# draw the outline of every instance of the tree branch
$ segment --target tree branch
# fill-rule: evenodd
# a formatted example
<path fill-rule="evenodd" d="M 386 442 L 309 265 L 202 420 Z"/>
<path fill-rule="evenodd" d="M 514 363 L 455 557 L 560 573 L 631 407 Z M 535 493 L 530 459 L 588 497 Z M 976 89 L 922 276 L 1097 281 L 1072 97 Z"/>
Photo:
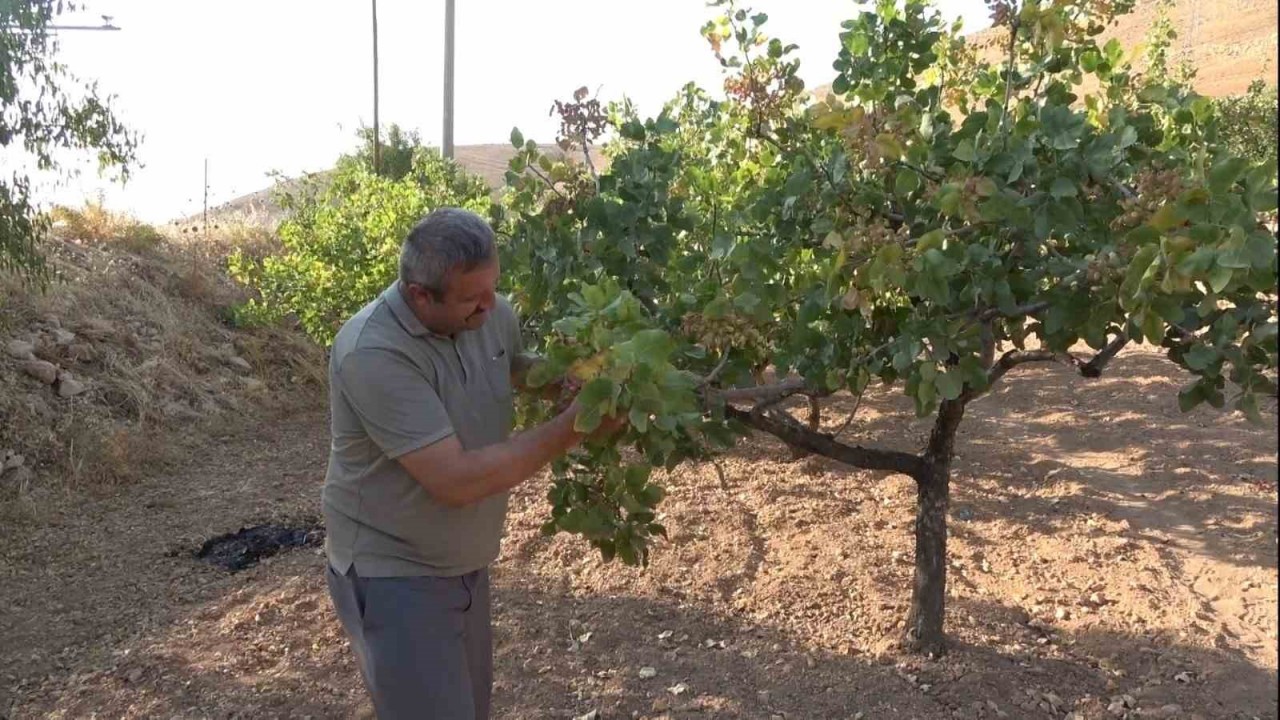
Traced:
<path fill-rule="evenodd" d="M 582 133 L 582 146 L 583 154 L 586 165 L 589 170 L 594 182 L 597 195 L 600 191 L 600 176 L 591 158 L 589 150 L 589 144 L 585 128 Z"/>
<path fill-rule="evenodd" d="M 540 179 L 557 195 L 562 199 L 567 200 L 567 198 L 555 185 L 550 178 L 541 172 L 532 164 L 526 166 L 532 173 Z"/>
<path fill-rule="evenodd" d="M 753 401 L 758 404 L 776 402 L 796 394 L 806 394 L 807 384 L 803 378 L 791 378 L 777 383 L 741 388 L 732 388 L 713 391 L 713 395 L 726 403 L 738 401 Z"/>
<path fill-rule="evenodd" d="M 865 389 L 856 395 L 854 406 L 845 421 L 837 432 L 832 436 L 833 440 L 838 440 L 841 435 L 845 432 L 852 422 L 860 408 L 865 393 Z"/>
<path fill-rule="evenodd" d="M 1015 318 L 1033 315 L 1047 309 L 1052 305 L 1052 301 L 1037 301 L 1012 308 L 1008 313 L 998 308 L 988 308 L 978 313 L 976 317 L 978 321 L 985 322 L 999 317 L 1010 318 Z M 1064 278 L 1058 284 L 1045 291 L 1051 292 L 1069 285 L 1086 276 L 1085 271 L 1079 270 Z"/>
<path fill-rule="evenodd" d="M 1078 371 L 1081 376 L 1088 378 L 1100 377 L 1104 368 L 1129 341 L 1129 337 L 1122 333 L 1113 339 L 1093 357 L 1087 361 L 1081 359 L 1069 353 L 1046 350 L 1036 350 L 1032 351 L 1012 350 L 1005 353 L 995 364 L 988 373 L 988 387 L 992 386 L 1010 370 L 1018 365 L 1029 362 L 1060 362 Z"/>
<path fill-rule="evenodd" d="M 1012 93 L 1012 77 L 1017 56 L 1016 51 L 1017 36 L 1019 25 L 1016 5 L 1011 6 L 1010 33 L 1008 48 L 1008 59 L 1005 77 L 1006 85 L 999 128 L 1003 138 L 1003 144 L 1007 149 L 1008 135 L 1005 128 L 1008 114 L 1008 107 Z"/>
<path fill-rule="evenodd" d="M 944 177 L 908 162 L 901 160 L 896 160 L 894 164 L 914 171 L 926 178 L 935 182 L 940 182 L 944 180 Z"/>
<path fill-rule="evenodd" d="M 830 435 L 811 431 L 793 419 L 762 415 L 728 406 L 725 410 L 727 416 L 738 420 L 749 426 L 772 435 L 789 444 L 858 468 L 895 472 L 915 478 L 920 476 L 925 465 L 919 456 L 904 452 L 848 445 L 838 442 Z"/>
<path fill-rule="evenodd" d="M 997 308 L 989 308 L 979 313 L 977 319 L 982 322 L 986 322 L 998 317 L 1011 318 L 1015 318 L 1033 315 L 1046 309 L 1053 304 L 1048 301 L 1038 301 L 1040 302 L 1031 303 L 1016 307 L 1007 312 Z"/>
<path fill-rule="evenodd" d="M 700 381 L 700 387 L 705 387 L 713 383 L 721 374 L 727 365 L 730 356 L 731 348 L 726 347 L 718 363 L 708 375 Z"/>
<path fill-rule="evenodd" d="M 1121 333 L 1080 368 L 1082 376 L 1092 378 L 1099 377 L 1109 363 L 1130 341 L 1129 335 Z"/>

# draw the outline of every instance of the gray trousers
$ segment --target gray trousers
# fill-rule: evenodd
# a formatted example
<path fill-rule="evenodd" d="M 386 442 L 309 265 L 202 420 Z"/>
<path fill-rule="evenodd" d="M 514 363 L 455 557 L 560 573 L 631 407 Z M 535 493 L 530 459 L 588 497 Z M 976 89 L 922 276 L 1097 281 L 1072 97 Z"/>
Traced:
<path fill-rule="evenodd" d="M 361 578 L 353 565 L 343 577 L 326 564 L 329 592 L 337 613 L 357 657 L 362 677 L 380 720 L 485 720 L 489 718 L 493 668 L 488 569 L 453 577 Z"/>

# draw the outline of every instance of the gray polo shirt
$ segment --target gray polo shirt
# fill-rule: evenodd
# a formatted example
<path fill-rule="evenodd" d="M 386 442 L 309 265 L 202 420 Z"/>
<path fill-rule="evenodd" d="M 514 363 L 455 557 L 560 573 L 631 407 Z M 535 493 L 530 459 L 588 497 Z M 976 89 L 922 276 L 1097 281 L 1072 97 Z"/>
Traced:
<path fill-rule="evenodd" d="M 331 448 L 322 504 L 327 528 L 326 549 L 331 566 L 343 575 L 353 563 L 359 576 L 457 576 L 485 567 L 497 557 L 507 509 L 507 492 L 463 508 L 450 508 L 434 500 L 395 459 L 455 434 L 465 450 L 472 450 L 504 441 L 511 432 L 513 413 L 510 363 L 521 348 L 517 319 L 511 306 L 501 297 L 483 327 L 445 338 L 424 328 L 394 284 L 344 324 L 334 340 L 330 360 Z"/>

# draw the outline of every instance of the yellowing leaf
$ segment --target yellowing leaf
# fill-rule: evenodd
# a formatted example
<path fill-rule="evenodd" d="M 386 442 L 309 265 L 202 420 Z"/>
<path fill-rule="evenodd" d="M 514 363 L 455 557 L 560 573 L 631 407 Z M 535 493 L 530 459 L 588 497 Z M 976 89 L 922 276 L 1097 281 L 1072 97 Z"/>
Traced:
<path fill-rule="evenodd" d="M 874 145 L 882 156 L 889 159 L 900 159 L 905 153 L 905 149 L 900 140 L 888 133 L 881 133 L 874 139 Z"/>
<path fill-rule="evenodd" d="M 587 382 L 598 376 L 605 362 L 606 354 L 601 352 L 590 358 L 582 358 L 576 361 L 569 367 L 568 372 L 569 375 L 580 382 Z"/>
<path fill-rule="evenodd" d="M 1154 213 L 1148 224 L 1158 230 L 1163 232 L 1169 230 L 1182 224 L 1185 218 L 1174 204 L 1165 204 Z"/>
<path fill-rule="evenodd" d="M 945 236 L 943 230 L 935 229 L 921 236 L 918 240 L 916 246 L 919 252 L 923 254 L 929 250 L 942 247 Z"/>

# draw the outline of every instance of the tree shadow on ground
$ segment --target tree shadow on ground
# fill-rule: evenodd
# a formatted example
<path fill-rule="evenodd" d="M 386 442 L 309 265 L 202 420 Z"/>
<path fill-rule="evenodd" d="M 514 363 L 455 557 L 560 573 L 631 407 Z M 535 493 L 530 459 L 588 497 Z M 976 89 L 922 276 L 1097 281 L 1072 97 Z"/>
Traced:
<path fill-rule="evenodd" d="M 951 603 L 952 653 L 937 661 L 910 656 L 835 653 L 775 625 L 660 596 L 604 595 L 566 588 L 564 578 L 521 575 L 519 567 L 495 570 L 496 687 L 494 717 L 516 720 L 579 717 L 598 710 L 601 718 L 651 717 L 814 718 L 963 718 L 997 717 L 993 706 L 1013 718 L 1079 711 L 1086 717 L 1103 717 L 1111 696 L 1128 693 L 1146 710 L 1172 705 L 1207 718 L 1275 718 L 1276 676 L 1236 653 L 1097 628 L 1074 633 L 1045 631 L 1028 626 L 1020 609 L 987 600 L 961 599 Z M 111 649 L 123 661 L 116 671 L 86 675 L 44 711 L 55 716 L 80 716 L 92 712 L 168 717 L 366 717 L 369 709 L 323 589 L 318 557 L 296 552 L 255 577 L 256 596 L 290 601 L 293 609 L 252 621 L 224 596 L 181 608 L 161 632 L 144 633 Z M 1124 668 L 1129 676 L 1119 677 L 1109 667 Z"/>
<path fill-rule="evenodd" d="M 1128 521 L 1138 537 L 1163 543 L 1166 534 L 1187 550 L 1236 566 L 1274 568 L 1277 564 L 1275 496 L 1277 473 L 1274 407 L 1267 408 L 1272 428 L 1251 425 L 1238 416 L 1203 407 L 1185 414 L 1177 409 L 1176 393 L 1185 380 L 1179 367 L 1150 352 L 1126 352 L 1116 359 L 1103 377 L 1090 380 L 1054 363 L 1017 367 L 990 394 L 971 403 L 959 431 L 953 474 L 954 531 L 963 535 L 963 521 L 1003 520 L 1023 523 L 1041 533 L 1067 527 L 1079 513 L 1093 512 Z M 932 420 L 916 418 L 908 398 L 879 389 L 869 393 L 842 439 L 846 443 L 917 452 L 926 442 Z M 857 470 L 828 459 L 811 456 L 797 461 L 810 476 L 831 475 L 834 494 L 844 484 L 882 484 L 888 473 Z M 788 463 L 788 451 L 777 441 L 741 443 L 727 456 L 751 463 Z M 824 430 L 840 429 L 855 402 L 843 394 L 830 399 L 824 409 Z M 821 498 L 824 488 L 778 486 L 778 496 Z M 803 419 L 806 405 L 794 401 L 788 409 Z"/>

